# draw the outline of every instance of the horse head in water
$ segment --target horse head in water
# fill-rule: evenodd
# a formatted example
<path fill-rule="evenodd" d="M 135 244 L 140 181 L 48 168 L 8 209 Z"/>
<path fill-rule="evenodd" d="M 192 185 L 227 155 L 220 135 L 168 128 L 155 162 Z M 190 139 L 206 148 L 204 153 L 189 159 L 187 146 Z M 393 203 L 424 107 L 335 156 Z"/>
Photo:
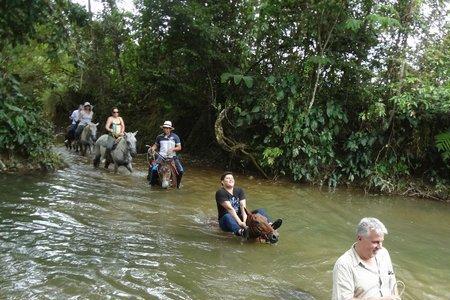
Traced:
<path fill-rule="evenodd" d="M 268 242 L 272 244 L 278 242 L 279 235 L 277 231 L 270 225 L 266 217 L 261 215 L 257 213 L 248 212 L 247 208 L 244 208 L 246 212 L 247 216 L 246 225 L 248 226 L 249 234 L 249 239 L 257 239 L 260 241 Z"/>
<path fill-rule="evenodd" d="M 175 164 L 173 160 L 174 159 L 165 159 L 163 160 L 162 160 L 158 167 L 158 173 L 159 181 L 161 185 L 161 187 L 165 189 L 169 187 L 176 187 L 177 179 L 177 173 Z"/>

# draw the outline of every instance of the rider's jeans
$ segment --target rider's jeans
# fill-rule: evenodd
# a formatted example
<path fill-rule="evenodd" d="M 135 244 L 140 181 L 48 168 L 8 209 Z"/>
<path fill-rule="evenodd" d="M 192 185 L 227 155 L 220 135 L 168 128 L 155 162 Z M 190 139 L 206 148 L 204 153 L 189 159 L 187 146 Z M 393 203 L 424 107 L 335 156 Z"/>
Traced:
<path fill-rule="evenodd" d="M 241 228 L 237 222 L 230 213 L 226 213 L 226 214 L 222 216 L 219 220 L 219 225 L 222 230 L 228 232 L 232 232 L 237 235 L 240 228 Z M 264 216 L 267 218 L 268 222 L 271 222 L 271 218 L 269 217 L 264 209 L 260 208 L 253 211 L 251 212 L 254 213 L 259 213 L 259 214 Z"/>

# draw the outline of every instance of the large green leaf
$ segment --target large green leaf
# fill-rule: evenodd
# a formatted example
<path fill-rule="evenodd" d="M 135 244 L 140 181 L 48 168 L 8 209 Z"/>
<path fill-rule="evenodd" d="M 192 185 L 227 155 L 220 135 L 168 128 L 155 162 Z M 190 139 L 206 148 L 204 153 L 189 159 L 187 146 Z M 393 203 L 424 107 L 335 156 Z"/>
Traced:
<path fill-rule="evenodd" d="M 435 143 L 436 147 L 441 153 L 443 158 L 445 159 L 449 159 L 450 157 L 450 131 L 446 132 L 444 132 L 439 134 L 435 136 Z"/>

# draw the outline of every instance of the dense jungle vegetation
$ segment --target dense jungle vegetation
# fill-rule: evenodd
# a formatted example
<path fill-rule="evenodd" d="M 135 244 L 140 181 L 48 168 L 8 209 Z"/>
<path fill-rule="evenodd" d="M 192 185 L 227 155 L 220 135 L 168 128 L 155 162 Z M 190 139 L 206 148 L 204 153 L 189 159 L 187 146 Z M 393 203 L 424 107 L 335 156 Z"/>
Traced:
<path fill-rule="evenodd" d="M 50 168 L 58 161 L 50 151 L 55 128 L 63 128 L 69 124 L 68 114 L 80 103 L 88 101 L 94 104 L 95 120 L 103 125 L 112 106 L 118 106 L 129 130 L 139 130 L 138 139 L 141 151 L 153 140 L 164 120 L 172 120 L 188 154 L 230 164 L 232 168 L 253 168 L 268 177 L 287 176 L 297 181 L 333 186 L 355 183 L 369 189 L 448 199 L 450 156 L 450 49 L 449 2 L 437 0 L 359 0 L 351 1 L 329 0 L 278 0 L 206 1 L 136 0 L 136 15 L 118 9 L 115 0 L 103 0 L 104 8 L 100 14 L 92 15 L 82 6 L 63 0 L 17 0 L 0 3 L 0 151 L 3 162 L 20 158 Z M 424 185 L 433 187 L 432 191 L 422 189 Z"/>

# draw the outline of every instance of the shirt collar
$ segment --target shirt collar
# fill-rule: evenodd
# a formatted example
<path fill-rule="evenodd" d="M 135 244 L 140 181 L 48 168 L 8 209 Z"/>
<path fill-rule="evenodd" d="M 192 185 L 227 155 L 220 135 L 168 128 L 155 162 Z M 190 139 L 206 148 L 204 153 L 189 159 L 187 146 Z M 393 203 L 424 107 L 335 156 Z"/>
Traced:
<path fill-rule="evenodd" d="M 355 248 L 356 243 L 354 243 L 351 248 L 352 252 L 351 259 L 352 257 L 352 265 L 355 267 L 361 263 L 363 263 L 363 261 L 357 252 Z"/>

